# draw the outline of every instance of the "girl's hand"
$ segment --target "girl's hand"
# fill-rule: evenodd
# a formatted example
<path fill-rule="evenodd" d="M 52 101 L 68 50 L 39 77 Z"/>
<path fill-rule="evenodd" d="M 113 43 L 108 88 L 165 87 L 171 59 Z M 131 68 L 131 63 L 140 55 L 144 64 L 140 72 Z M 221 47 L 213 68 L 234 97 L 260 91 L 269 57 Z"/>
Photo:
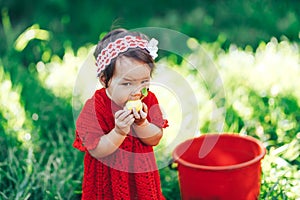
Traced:
<path fill-rule="evenodd" d="M 140 125 L 144 123 L 146 120 L 148 113 L 148 108 L 145 103 L 143 103 L 143 107 L 138 113 L 134 107 L 132 110 L 132 112 L 135 119 L 134 122 L 136 125 Z"/>
<path fill-rule="evenodd" d="M 132 125 L 135 120 L 134 116 L 130 111 L 126 110 L 120 110 L 115 113 L 115 131 L 120 134 L 122 135 L 126 135 L 128 134 L 130 130 L 130 126 Z"/>

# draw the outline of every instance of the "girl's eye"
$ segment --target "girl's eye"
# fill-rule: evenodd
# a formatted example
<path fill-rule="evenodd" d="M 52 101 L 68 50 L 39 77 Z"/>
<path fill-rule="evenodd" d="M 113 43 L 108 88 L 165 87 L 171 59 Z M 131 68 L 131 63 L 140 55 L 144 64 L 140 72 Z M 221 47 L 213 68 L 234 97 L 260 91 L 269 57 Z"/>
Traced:
<path fill-rule="evenodd" d="M 124 83 L 121 84 L 125 86 L 130 86 L 132 84 L 128 82 Z"/>
<path fill-rule="evenodd" d="M 150 81 L 148 80 L 144 80 L 143 79 L 142 84 L 147 83 Z"/>

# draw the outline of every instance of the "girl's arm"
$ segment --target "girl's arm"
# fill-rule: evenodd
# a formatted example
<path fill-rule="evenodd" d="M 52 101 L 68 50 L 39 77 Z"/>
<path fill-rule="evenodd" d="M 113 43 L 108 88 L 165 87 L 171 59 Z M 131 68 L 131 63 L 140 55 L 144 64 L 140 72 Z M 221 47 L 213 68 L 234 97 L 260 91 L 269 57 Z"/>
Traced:
<path fill-rule="evenodd" d="M 154 146 L 158 145 L 158 144 L 161 139 L 163 135 L 163 131 L 162 128 L 160 128 L 153 124 L 148 122 L 146 119 L 141 125 L 134 124 L 133 127 L 134 130 L 137 135 L 142 142 L 147 145 Z"/>
<path fill-rule="evenodd" d="M 97 159 L 99 159 L 109 155 L 116 151 L 122 143 L 126 137 L 126 135 L 122 135 L 116 132 L 114 128 L 112 131 L 105 135 L 101 137 L 99 142 L 96 148 L 92 150 L 89 150 L 89 153 L 94 157 Z"/>
<path fill-rule="evenodd" d="M 121 110 L 116 112 L 115 117 L 115 128 L 111 130 L 108 134 L 102 136 L 100 139 L 96 148 L 92 150 L 88 150 L 90 154 L 97 159 L 99 159 L 109 155 L 116 151 L 123 142 L 130 130 L 130 127 L 133 123 L 135 119 L 134 120 L 133 113 L 132 115 L 129 111 L 123 110 Z"/>

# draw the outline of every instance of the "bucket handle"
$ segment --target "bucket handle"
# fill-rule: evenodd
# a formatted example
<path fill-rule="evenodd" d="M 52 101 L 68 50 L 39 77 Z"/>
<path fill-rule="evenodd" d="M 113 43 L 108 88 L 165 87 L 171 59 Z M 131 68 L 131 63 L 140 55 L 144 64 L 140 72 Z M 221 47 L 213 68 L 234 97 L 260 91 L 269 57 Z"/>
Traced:
<path fill-rule="evenodd" d="M 177 171 L 178 169 L 178 162 L 177 164 L 173 158 L 169 161 L 168 167 L 170 168 L 168 169 L 175 170 Z"/>

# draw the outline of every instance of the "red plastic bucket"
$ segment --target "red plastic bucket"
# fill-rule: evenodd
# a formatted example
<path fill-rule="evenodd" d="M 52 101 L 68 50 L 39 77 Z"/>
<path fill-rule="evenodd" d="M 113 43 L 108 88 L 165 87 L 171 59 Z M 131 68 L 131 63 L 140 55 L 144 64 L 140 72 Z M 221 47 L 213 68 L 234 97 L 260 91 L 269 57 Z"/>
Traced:
<path fill-rule="evenodd" d="M 188 140 L 178 145 L 173 152 L 173 156 L 174 162 L 178 163 L 178 172 L 181 195 L 183 200 L 202 199 L 249 200 L 258 199 L 260 191 L 261 173 L 261 160 L 264 156 L 266 151 L 262 144 L 254 138 L 249 136 L 240 136 L 236 134 L 208 134 L 192 139 Z"/>

